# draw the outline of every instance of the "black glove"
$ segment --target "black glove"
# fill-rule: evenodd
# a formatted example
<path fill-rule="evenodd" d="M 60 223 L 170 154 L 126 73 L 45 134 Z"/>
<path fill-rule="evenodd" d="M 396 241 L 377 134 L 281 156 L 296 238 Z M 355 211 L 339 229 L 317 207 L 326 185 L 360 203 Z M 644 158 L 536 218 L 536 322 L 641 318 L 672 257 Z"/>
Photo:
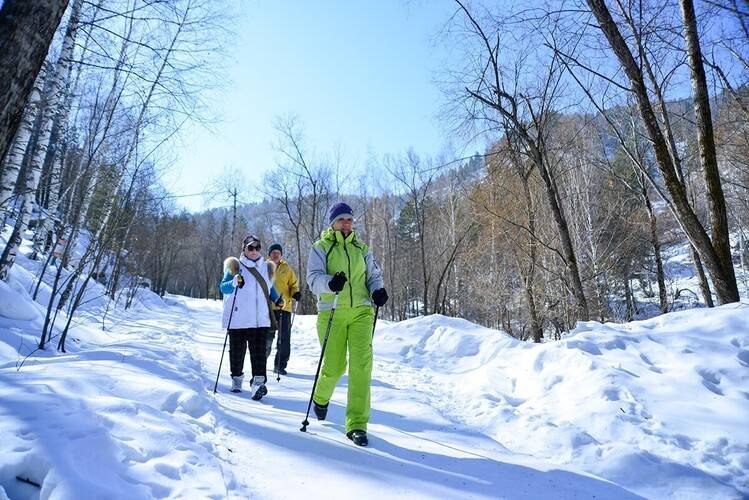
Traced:
<path fill-rule="evenodd" d="M 240 289 L 244 286 L 245 282 L 243 277 L 240 273 L 238 276 L 237 274 L 237 285 Z"/>
<path fill-rule="evenodd" d="M 376 306 L 381 307 L 385 305 L 388 300 L 388 295 L 384 287 L 376 290 L 372 293 L 372 300 Z"/>
<path fill-rule="evenodd" d="M 275 305 L 280 308 L 282 308 L 284 305 L 284 301 L 282 297 L 280 297 L 275 301 Z"/>
<path fill-rule="evenodd" d="M 296 291 L 292 296 L 292 299 L 295 301 L 299 302 L 300 301 L 302 296 L 300 291 Z"/>
<path fill-rule="evenodd" d="M 329 288 L 331 291 L 336 293 L 342 291 L 347 279 L 344 272 L 337 272 L 329 282 Z"/>

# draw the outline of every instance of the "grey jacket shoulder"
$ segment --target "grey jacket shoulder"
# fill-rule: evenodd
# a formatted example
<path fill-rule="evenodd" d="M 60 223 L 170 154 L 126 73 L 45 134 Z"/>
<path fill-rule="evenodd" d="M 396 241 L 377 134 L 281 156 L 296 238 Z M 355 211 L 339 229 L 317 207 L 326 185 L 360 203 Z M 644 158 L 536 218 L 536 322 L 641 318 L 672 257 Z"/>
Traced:
<path fill-rule="evenodd" d="M 314 245 L 312 245 L 308 258 L 306 278 L 307 285 L 314 295 L 318 295 L 331 292 L 328 286 L 329 281 L 334 277 L 326 273 L 327 267 L 326 256 L 323 250 Z"/>

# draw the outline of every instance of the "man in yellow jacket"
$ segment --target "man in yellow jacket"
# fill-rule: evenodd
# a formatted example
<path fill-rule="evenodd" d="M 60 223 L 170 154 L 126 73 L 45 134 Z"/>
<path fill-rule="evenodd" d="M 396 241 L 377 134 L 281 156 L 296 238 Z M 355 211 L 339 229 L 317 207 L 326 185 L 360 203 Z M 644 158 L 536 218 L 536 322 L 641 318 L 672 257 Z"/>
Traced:
<path fill-rule="evenodd" d="M 299 302 L 301 295 L 297 277 L 290 265 L 282 258 L 283 250 L 281 244 L 275 243 L 269 247 L 269 258 L 276 266 L 274 286 L 278 293 L 283 297 L 284 303 L 283 307 L 275 307 L 274 311 L 278 324 L 278 338 L 276 346 L 276 354 L 274 364 L 274 373 L 287 374 L 286 368 L 290 355 L 290 344 L 292 300 Z M 272 348 L 272 336 L 267 347 L 267 356 L 269 356 Z"/>

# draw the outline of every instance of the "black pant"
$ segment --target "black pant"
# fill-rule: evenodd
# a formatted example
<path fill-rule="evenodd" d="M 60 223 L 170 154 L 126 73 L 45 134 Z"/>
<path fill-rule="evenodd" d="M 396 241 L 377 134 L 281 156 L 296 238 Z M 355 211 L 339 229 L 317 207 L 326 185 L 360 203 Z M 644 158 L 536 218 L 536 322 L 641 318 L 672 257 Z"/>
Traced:
<path fill-rule="evenodd" d="M 268 330 L 266 336 L 265 352 L 266 362 L 270 355 L 272 350 L 273 343 L 275 336 L 275 331 L 271 330 Z"/>
<path fill-rule="evenodd" d="M 283 310 L 276 310 L 275 312 L 278 324 L 279 331 L 278 335 L 277 348 L 274 364 L 275 368 L 285 370 L 290 356 L 290 345 L 291 323 L 291 313 Z"/>
<path fill-rule="evenodd" d="M 266 328 L 249 328 L 245 329 L 229 329 L 231 376 L 239 376 L 243 375 L 244 360 L 247 349 L 249 348 L 252 373 L 253 376 L 262 376 L 267 382 L 266 369 L 266 357 L 265 353 L 266 343 L 266 332 L 270 329 Z"/>

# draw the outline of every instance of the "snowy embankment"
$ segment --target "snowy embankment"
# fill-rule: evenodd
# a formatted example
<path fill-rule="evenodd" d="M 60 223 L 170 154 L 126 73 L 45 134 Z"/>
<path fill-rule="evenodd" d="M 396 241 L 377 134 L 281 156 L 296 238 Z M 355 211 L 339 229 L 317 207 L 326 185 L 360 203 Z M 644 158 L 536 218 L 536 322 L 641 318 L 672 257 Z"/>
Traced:
<path fill-rule="evenodd" d="M 104 331 L 100 322 L 106 306 L 102 286 L 92 283 L 80 316 L 75 317 L 64 354 L 56 352 L 58 330 L 44 351 L 36 349 L 44 319 L 44 308 L 29 297 L 34 276 L 26 270 L 36 265 L 21 258 L 23 266 L 14 266 L 9 284 L 0 282 L 0 424 L 0 499 L 5 492 L 10 498 L 141 498 L 177 495 L 200 497 L 225 494 L 220 467 L 210 445 L 211 427 L 200 420 L 208 411 L 200 365 L 183 354 L 184 348 L 175 348 L 189 341 L 175 313 L 161 298 L 145 290 L 139 293 L 132 311 L 110 310 Z M 48 300 L 49 288 L 43 289 L 39 299 Z M 64 324 L 66 316 L 63 310 L 57 324 Z M 202 429 L 209 429 L 207 437 L 202 435 Z"/>
<path fill-rule="evenodd" d="M 525 343 L 461 320 L 436 317 L 414 319 L 383 328 L 378 337 L 381 353 L 408 368 L 400 388 L 437 387 L 429 400 L 444 416 L 480 430 L 512 451 L 559 463 L 571 463 L 647 497 L 695 497 L 749 495 L 749 315 L 749 304 L 743 303 L 712 309 L 694 309 L 627 324 L 585 323 L 559 342 L 536 345 Z"/>
<path fill-rule="evenodd" d="M 132 310 L 111 309 L 103 331 L 101 287 L 94 283 L 82 316 L 76 316 L 66 355 L 53 350 L 35 351 L 18 370 L 18 365 L 38 342 L 43 308 L 28 297 L 34 263 L 21 259 L 7 283 L 0 286 L 0 497 L 21 498 L 248 498 L 625 498 L 738 498 L 749 495 L 749 393 L 749 305 L 737 304 L 710 310 L 691 310 L 624 325 L 586 323 L 561 341 L 534 346 L 463 320 L 434 316 L 395 323 L 380 322 L 374 340 L 375 356 L 369 449 L 354 448 L 343 436 L 346 378 L 335 393 L 327 422 L 312 421 L 307 435 L 299 432 L 319 354 L 312 317 L 296 317 L 288 378 L 269 381 L 269 395 L 260 402 L 229 393 L 226 365 L 216 397 L 211 393 L 224 337 L 219 327 L 220 303 L 140 293 Z"/>

